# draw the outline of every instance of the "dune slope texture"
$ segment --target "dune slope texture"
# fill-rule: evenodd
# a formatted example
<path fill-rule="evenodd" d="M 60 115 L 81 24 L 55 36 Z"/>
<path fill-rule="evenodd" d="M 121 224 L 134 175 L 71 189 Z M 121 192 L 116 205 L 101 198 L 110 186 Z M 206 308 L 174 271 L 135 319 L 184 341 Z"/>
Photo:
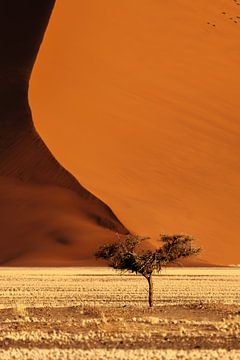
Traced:
<path fill-rule="evenodd" d="M 113 1 L 107 0 L 73 1 L 62 0 L 57 3 L 33 76 L 30 90 L 35 123 L 47 144 L 60 161 L 90 190 L 108 203 L 128 228 L 140 233 L 157 236 L 161 232 L 186 232 L 195 235 L 204 250 L 201 257 L 210 262 L 222 264 L 240 263 L 240 247 L 239 243 L 240 183 L 239 152 L 240 110 L 239 92 L 240 76 L 240 2 L 231 0 L 204 0 L 200 2 L 189 0 L 162 1 L 132 0 Z"/>
<path fill-rule="evenodd" d="M 37 53 L 54 4 L 54 0 L 27 0 L 19 1 L 11 0 L 0 3 L 0 42 L 2 50 L 0 61 L 0 195 L 0 229 L 1 233 L 0 252 L 0 263 L 11 265 L 64 265 L 87 264 L 98 244 L 114 237 L 115 232 L 127 233 L 126 229 L 112 212 L 110 208 L 79 184 L 77 180 L 58 163 L 43 142 L 36 131 L 32 121 L 31 111 L 28 104 L 28 82 Z"/>

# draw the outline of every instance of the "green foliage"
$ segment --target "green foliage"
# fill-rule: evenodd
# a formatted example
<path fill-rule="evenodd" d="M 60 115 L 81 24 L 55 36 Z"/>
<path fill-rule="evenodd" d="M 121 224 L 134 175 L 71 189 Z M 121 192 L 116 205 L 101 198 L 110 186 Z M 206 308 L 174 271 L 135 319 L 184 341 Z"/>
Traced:
<path fill-rule="evenodd" d="M 144 277 L 149 278 L 154 271 L 160 272 L 162 267 L 179 259 L 180 258 L 196 255 L 200 252 L 200 248 L 194 247 L 192 243 L 194 239 L 190 236 L 185 234 L 178 234 L 170 235 L 164 234 L 159 237 L 162 244 L 160 248 L 153 250 L 143 250 L 140 246 L 142 242 L 150 238 L 142 237 L 135 235 L 128 235 L 122 240 L 101 246 L 95 254 L 96 258 L 107 260 L 110 267 L 124 271 L 128 271 L 142 274 Z"/>

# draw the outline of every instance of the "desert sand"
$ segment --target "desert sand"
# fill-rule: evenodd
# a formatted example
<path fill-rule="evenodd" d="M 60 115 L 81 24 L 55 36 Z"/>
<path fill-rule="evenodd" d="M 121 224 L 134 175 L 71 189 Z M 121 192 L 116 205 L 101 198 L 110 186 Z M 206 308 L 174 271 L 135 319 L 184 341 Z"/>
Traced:
<path fill-rule="evenodd" d="M 0 5 L 0 44 L 3 48 L 0 60 L 0 167 L 0 227 L 1 231 L 0 254 L 0 264 L 17 265 L 63 265 L 86 264 L 92 261 L 93 254 L 99 244 L 114 238 L 115 233 L 127 235 L 128 231 L 108 206 L 82 186 L 67 170 L 62 167 L 44 143 L 35 128 L 28 99 L 29 80 L 38 50 L 43 38 L 55 0 L 40 0 L 34 3 L 30 0 L 24 0 L 20 2 L 5 2 Z"/>
<path fill-rule="evenodd" d="M 73 0 L 70 7 L 65 0 L 57 2 L 32 78 L 30 92 L 35 123 L 40 133 L 57 158 L 92 192 L 108 203 L 128 229 L 146 235 L 158 236 L 160 232 L 185 232 L 193 234 L 203 248 L 202 258 L 210 262 L 221 264 L 240 263 L 239 227 L 240 199 L 239 141 L 240 115 L 239 89 L 240 77 L 239 65 L 240 57 L 240 7 L 238 1 L 218 0 L 196 2 L 188 0 L 168 2 L 124 0 L 117 4 L 109 0 L 80 2 Z"/>
<path fill-rule="evenodd" d="M 101 243 L 115 237 L 115 232 L 127 233 L 126 229 L 156 238 L 162 232 L 186 232 L 196 237 L 204 250 L 201 256 L 204 261 L 217 264 L 240 264 L 239 226 L 240 196 L 239 144 L 240 112 L 239 92 L 240 74 L 239 69 L 240 1 L 218 0 L 195 2 L 188 0 L 168 2 L 126 0 L 116 3 L 108 0 L 96 1 L 63 0 L 56 3 L 30 82 L 30 100 L 35 127 L 56 158 L 90 192 L 110 206 L 118 218 L 100 201 L 79 200 L 79 185 L 57 165 L 48 153 L 31 144 L 33 138 L 18 142 L 15 150 L 4 155 L 5 163 L 1 189 L 1 262 L 10 265 L 55 265 L 93 263 L 93 251 Z M 43 143 L 34 137 L 34 143 Z M 80 193 L 91 197 L 85 190 Z"/>

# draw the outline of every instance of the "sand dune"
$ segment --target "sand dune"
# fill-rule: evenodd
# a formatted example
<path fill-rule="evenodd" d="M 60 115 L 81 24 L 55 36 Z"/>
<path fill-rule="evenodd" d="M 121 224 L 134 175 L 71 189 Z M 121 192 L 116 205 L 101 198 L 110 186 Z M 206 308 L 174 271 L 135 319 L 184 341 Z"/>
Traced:
<path fill-rule="evenodd" d="M 156 236 L 161 232 L 181 231 L 193 234 L 198 239 L 204 250 L 202 257 L 209 262 L 228 264 L 240 262 L 240 247 L 238 238 L 240 205 L 239 137 L 240 127 L 239 116 L 240 112 L 239 91 L 240 76 L 239 67 L 240 6 L 238 1 L 219 0 L 195 2 L 188 0 L 168 2 L 126 0 L 116 3 L 108 0 L 100 1 L 82 1 L 72 0 L 71 6 L 65 1 L 58 1 L 31 82 L 31 100 L 36 126 L 50 148 L 60 161 L 90 190 L 109 204 L 128 228 L 139 233 Z"/>
<path fill-rule="evenodd" d="M 89 264 L 98 245 L 115 237 L 115 233 L 125 234 L 129 232 L 117 218 L 109 207 L 83 187 L 68 171 L 64 169 L 50 152 L 36 131 L 32 121 L 32 117 L 28 102 L 28 82 L 37 53 L 54 4 L 54 0 L 38 0 L 34 3 L 30 0 L 24 0 L 20 2 L 3 2 L 0 6 L 0 44 L 2 51 L 0 62 L 0 207 L 0 229 L 1 233 L 0 252 L 0 265 L 47 265 L 51 266 Z"/>
<path fill-rule="evenodd" d="M 39 185 L 27 183 L 14 179 L 0 177 L 1 191 L 1 203 L 0 207 L 1 215 L 0 223 L 1 229 L 1 246 L 0 265 L 41 266 L 60 266 L 89 265 L 93 263 L 92 256 L 96 248 L 97 244 L 101 244 L 106 241 L 111 241 L 114 237 L 113 232 L 98 224 L 91 216 L 92 209 L 89 205 L 89 199 L 85 203 L 79 200 L 79 195 L 70 190 L 55 186 Z M 104 220 L 105 212 L 100 213 L 99 209 L 95 209 L 95 213 L 99 214 Z"/>
<path fill-rule="evenodd" d="M 168 2 L 125 0 L 117 3 L 109 0 L 97 1 L 57 1 L 30 83 L 30 101 L 36 128 L 54 155 L 75 177 L 63 169 L 50 153 L 28 119 L 26 127 L 15 125 L 6 130 L 4 121 L 1 129 L 0 178 L 1 248 L 1 263 L 12 265 L 72 265 L 92 263 L 92 253 L 98 244 L 113 238 L 116 231 L 126 233 L 126 228 L 139 233 L 155 237 L 162 232 L 187 232 L 195 236 L 204 250 L 202 256 L 204 261 L 217 264 L 240 263 L 240 246 L 238 242 L 240 202 L 239 137 L 240 127 L 239 116 L 240 112 L 239 93 L 240 74 L 239 70 L 240 2 L 228 0 L 204 0 L 200 3 L 187 0 Z M 110 208 L 117 214 L 117 219 Z"/>

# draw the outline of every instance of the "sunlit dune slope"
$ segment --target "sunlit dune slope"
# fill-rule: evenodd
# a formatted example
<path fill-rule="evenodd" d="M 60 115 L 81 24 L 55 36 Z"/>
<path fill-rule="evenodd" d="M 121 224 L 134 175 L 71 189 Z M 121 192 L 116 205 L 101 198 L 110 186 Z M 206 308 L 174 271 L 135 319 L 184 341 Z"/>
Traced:
<path fill-rule="evenodd" d="M 108 203 L 127 227 L 139 233 L 156 236 L 161 232 L 185 232 L 193 234 L 199 241 L 204 250 L 202 257 L 209 262 L 226 264 L 231 263 L 240 263 L 240 247 L 238 238 L 240 205 L 240 177 L 239 158 L 240 106 L 239 95 L 240 73 L 240 2 L 229 0 L 196 1 L 186 0 L 167 1 L 125 0 L 118 2 L 108 0 L 72 1 L 61 0 L 57 4 L 31 81 L 31 102 L 37 128 L 54 154 L 88 189 Z"/>

